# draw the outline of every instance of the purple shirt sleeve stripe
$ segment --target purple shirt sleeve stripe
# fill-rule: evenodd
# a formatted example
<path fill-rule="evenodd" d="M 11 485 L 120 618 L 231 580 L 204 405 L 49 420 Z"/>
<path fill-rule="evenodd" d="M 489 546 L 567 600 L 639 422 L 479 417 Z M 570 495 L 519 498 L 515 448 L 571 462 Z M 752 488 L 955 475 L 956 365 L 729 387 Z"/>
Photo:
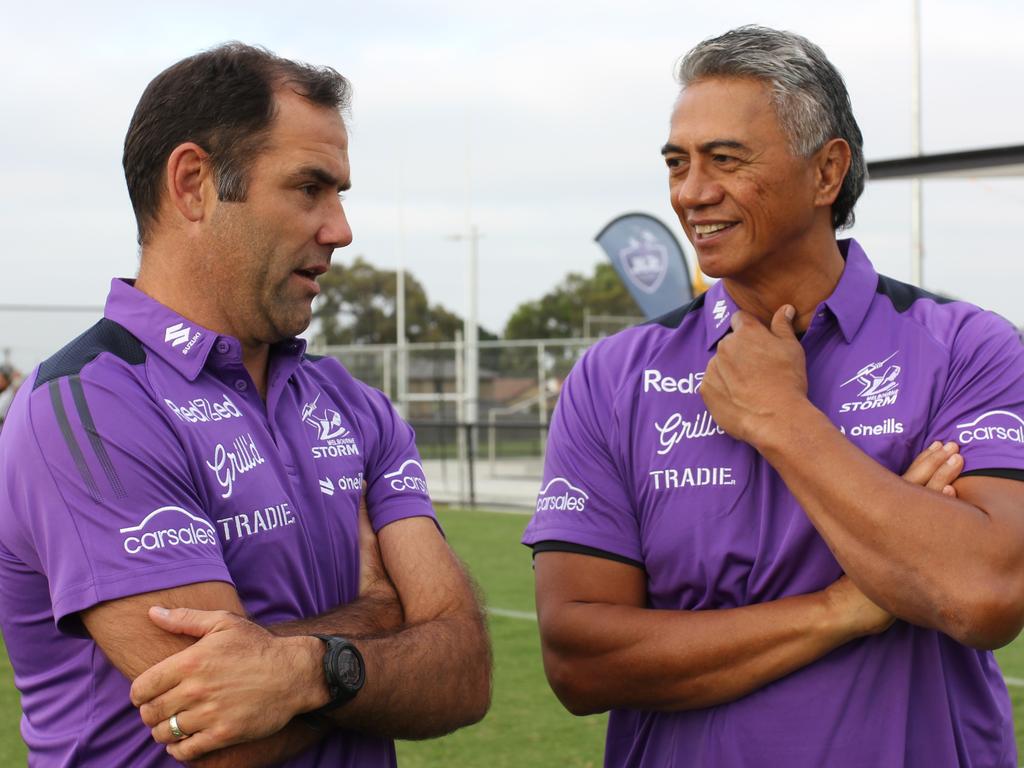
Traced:
<path fill-rule="evenodd" d="M 84 456 L 71 429 L 64 406 L 59 386 L 59 378 L 50 382 L 48 386 L 51 400 L 60 430 L 74 462 L 86 485 L 92 498 L 98 502 L 101 498 L 99 490 L 86 463 Z"/>
<path fill-rule="evenodd" d="M 87 403 L 80 376 L 76 375 L 69 378 L 70 387 L 79 417 L 88 437 L 94 452 L 110 484 L 118 498 L 126 498 L 126 492 L 110 458 L 103 440 L 96 428 L 92 415 Z"/>

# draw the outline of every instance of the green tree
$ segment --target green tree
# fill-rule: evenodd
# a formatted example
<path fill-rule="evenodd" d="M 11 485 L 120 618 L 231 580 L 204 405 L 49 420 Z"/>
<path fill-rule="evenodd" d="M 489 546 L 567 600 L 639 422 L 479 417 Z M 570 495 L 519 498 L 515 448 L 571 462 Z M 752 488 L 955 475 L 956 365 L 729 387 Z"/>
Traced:
<path fill-rule="evenodd" d="M 619 278 L 611 264 L 600 261 L 590 277 L 570 272 L 559 285 L 539 299 L 522 303 L 515 310 L 505 326 L 504 337 L 511 339 L 544 338 L 567 338 L 583 336 L 584 314 L 585 308 L 592 314 L 601 314 L 640 317 L 642 313 Z"/>
<path fill-rule="evenodd" d="M 396 292 L 397 278 L 395 270 L 378 269 L 360 256 L 355 258 L 351 265 L 335 264 L 319 280 L 321 292 L 312 314 L 319 324 L 318 340 L 327 344 L 392 343 L 396 342 Z M 439 304 L 430 305 L 423 285 L 407 271 L 405 277 L 406 309 L 406 331 L 409 342 L 453 341 L 456 331 L 464 328 L 463 319 Z M 497 338 L 494 334 L 480 327 L 479 334 L 482 340 Z"/>

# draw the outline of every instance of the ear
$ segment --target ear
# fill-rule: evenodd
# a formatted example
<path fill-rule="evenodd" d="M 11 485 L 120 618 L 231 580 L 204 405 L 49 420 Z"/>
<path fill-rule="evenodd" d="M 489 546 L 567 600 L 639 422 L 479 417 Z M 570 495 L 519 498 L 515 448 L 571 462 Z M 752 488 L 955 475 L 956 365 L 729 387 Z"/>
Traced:
<path fill-rule="evenodd" d="M 815 154 L 815 173 L 816 179 L 815 206 L 831 206 L 838 195 L 851 163 L 851 152 L 848 144 L 844 139 L 836 138 L 825 143 Z"/>
<path fill-rule="evenodd" d="M 187 142 L 176 146 L 169 156 L 165 167 L 166 191 L 169 202 L 187 221 L 195 223 L 202 220 L 206 208 L 216 194 L 207 152 L 194 142 Z"/>

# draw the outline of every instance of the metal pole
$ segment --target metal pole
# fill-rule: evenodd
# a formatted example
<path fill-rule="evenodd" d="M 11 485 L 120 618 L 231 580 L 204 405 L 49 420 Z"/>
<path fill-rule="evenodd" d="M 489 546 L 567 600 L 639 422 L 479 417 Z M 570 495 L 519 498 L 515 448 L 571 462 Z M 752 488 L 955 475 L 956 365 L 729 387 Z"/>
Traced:
<path fill-rule="evenodd" d="M 478 281 L 477 273 L 479 232 L 475 225 L 470 225 L 468 240 L 470 249 L 467 270 L 467 279 L 466 294 L 467 307 L 464 336 L 466 345 L 466 409 L 465 413 L 466 421 L 475 424 L 478 416 L 479 378 L 479 349 L 477 313 Z"/>
<path fill-rule="evenodd" d="M 397 213 L 398 219 L 398 265 L 396 277 L 396 334 L 397 348 L 396 371 L 397 410 L 404 418 L 409 419 L 408 398 L 408 357 L 406 327 L 406 309 L 405 268 L 406 232 L 404 222 L 404 181 L 402 160 L 400 155 L 399 159 L 397 193 L 398 197 Z"/>
<path fill-rule="evenodd" d="M 465 412 L 466 404 L 464 397 L 457 397 L 456 402 L 456 458 L 458 470 L 459 496 L 460 503 L 465 503 L 467 497 L 466 490 L 466 475 L 467 447 L 464 432 L 460 427 L 466 422 Z M 455 388 L 457 394 L 465 393 L 465 345 L 460 331 L 456 330 L 455 335 L 456 339 L 454 360 L 455 366 Z"/>
<path fill-rule="evenodd" d="M 545 366 L 546 365 L 545 358 L 546 349 L 544 343 L 540 342 L 537 347 L 538 387 L 538 419 L 540 426 L 539 432 L 540 444 L 540 454 L 543 458 L 546 444 L 546 439 L 545 428 L 547 421 L 547 401 Z"/>
<path fill-rule="evenodd" d="M 911 105 L 911 155 L 919 156 L 922 150 L 921 75 L 920 0 L 912 0 L 912 72 Z M 923 233 L 923 206 L 922 183 L 920 178 L 914 178 L 911 182 L 911 220 L 912 244 L 911 283 L 918 286 L 923 286 L 923 262 L 924 256 Z"/>

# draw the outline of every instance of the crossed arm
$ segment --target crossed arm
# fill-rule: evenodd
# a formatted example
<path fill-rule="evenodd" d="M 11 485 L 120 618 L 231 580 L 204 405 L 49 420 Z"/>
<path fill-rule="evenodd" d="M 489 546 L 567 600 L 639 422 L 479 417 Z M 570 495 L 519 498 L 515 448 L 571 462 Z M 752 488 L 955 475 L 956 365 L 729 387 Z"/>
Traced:
<path fill-rule="evenodd" d="M 360 599 L 318 617 L 264 628 L 242 618 L 245 612 L 232 586 L 215 581 L 103 603 L 82 615 L 87 629 L 112 662 L 133 682 L 132 699 L 157 741 L 168 744 L 168 752 L 177 759 L 207 766 L 247 766 L 272 764 L 300 752 L 322 736 L 294 718 L 329 701 L 322 669 L 323 643 L 308 632 L 339 634 L 355 641 L 366 662 L 366 684 L 357 697 L 329 715 L 339 727 L 389 737 L 420 738 L 439 735 L 480 719 L 488 708 L 490 693 L 490 652 L 482 612 L 466 574 L 429 518 L 402 519 L 367 537 L 368 522 L 361 511 L 362 570 Z M 188 737 L 178 742 L 171 736 L 167 720 L 174 713 Z"/>
<path fill-rule="evenodd" d="M 636 567 L 596 557 L 558 552 L 540 552 L 535 559 L 537 604 L 546 674 L 557 696 L 573 714 L 588 714 L 614 708 L 677 710 L 704 708 L 734 700 L 813 662 L 852 639 L 884 631 L 894 619 L 867 598 L 846 576 L 823 591 L 740 608 L 698 611 L 655 610 L 646 607 L 646 573 Z M 949 454 L 935 447 L 919 456 L 900 482 L 924 486 L 923 492 L 936 499 L 956 494 L 952 485 L 962 464 L 948 461 Z"/>

